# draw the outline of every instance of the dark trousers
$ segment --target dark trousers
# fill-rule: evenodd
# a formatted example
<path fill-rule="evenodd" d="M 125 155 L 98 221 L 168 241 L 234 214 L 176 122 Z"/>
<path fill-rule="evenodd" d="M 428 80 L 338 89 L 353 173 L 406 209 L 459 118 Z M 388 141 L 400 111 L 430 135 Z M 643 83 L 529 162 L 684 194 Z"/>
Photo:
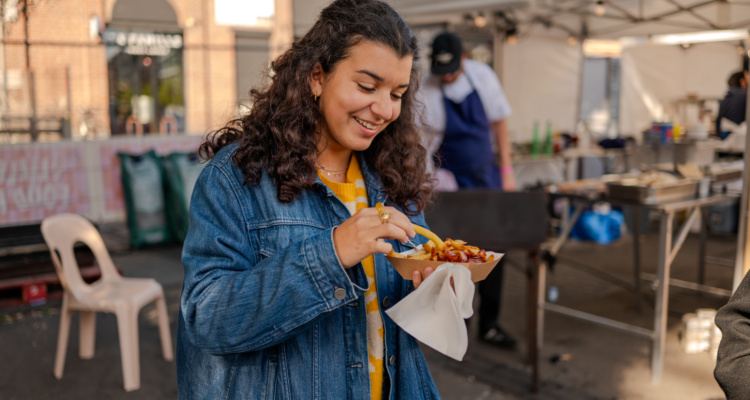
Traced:
<path fill-rule="evenodd" d="M 485 280 L 479 282 L 478 289 L 480 302 L 478 314 L 479 318 L 479 333 L 483 334 L 497 324 L 501 309 L 502 292 L 502 288 L 504 268 L 504 259 L 501 259 Z"/>

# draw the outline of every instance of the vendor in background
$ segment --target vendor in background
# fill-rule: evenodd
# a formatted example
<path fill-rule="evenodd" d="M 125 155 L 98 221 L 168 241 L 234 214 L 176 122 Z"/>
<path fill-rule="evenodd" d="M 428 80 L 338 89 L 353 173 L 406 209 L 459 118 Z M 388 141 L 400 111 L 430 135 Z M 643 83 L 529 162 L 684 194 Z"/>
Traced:
<path fill-rule="evenodd" d="M 451 32 L 444 32 L 436 36 L 432 44 L 431 65 L 431 75 L 426 76 L 422 84 L 421 99 L 425 106 L 426 139 L 429 149 L 436 153 L 438 167 L 451 171 L 459 189 L 488 188 L 511 191 L 516 189 L 511 160 L 511 147 L 505 119 L 511 114 L 511 109 L 495 72 L 486 64 L 468 59 L 459 37 Z M 498 325 L 502 293 L 503 265 L 502 260 L 485 280 L 479 283 L 480 306 L 479 311 L 479 336 L 481 340 L 506 348 L 514 347 L 517 342 Z M 438 172 L 438 189 L 449 185 L 439 181 L 442 175 Z M 493 147 L 498 149 L 499 157 L 493 152 Z"/>
<path fill-rule="evenodd" d="M 738 126 L 745 121 L 746 115 L 747 91 L 748 73 L 746 68 L 744 71 L 739 71 L 731 74 L 727 82 L 729 87 L 725 97 L 720 101 L 719 110 L 716 120 L 716 132 L 722 139 L 726 137 L 725 132 L 728 130 L 722 128 L 722 123 L 725 118 Z"/>
<path fill-rule="evenodd" d="M 460 188 L 494 188 L 512 191 L 517 189 L 512 167 L 510 138 L 507 130 L 506 119 L 512 111 L 495 72 L 486 64 L 468 59 L 459 37 L 451 32 L 443 32 L 435 38 L 432 45 L 431 64 L 431 74 L 426 76 L 422 83 L 421 96 L 426 108 L 425 117 L 430 133 L 427 142 L 438 158 L 438 166 L 452 172 Z M 497 161 L 494 148 L 499 152 L 499 167 Z"/>

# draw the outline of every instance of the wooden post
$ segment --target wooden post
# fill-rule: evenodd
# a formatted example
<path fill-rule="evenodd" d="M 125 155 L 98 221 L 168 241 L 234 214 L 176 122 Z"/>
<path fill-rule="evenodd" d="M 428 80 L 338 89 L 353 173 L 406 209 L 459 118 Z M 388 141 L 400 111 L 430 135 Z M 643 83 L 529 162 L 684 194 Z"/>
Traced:
<path fill-rule="evenodd" d="M 539 279 L 540 259 L 538 250 L 533 250 L 528 252 L 527 273 L 527 327 L 526 332 L 527 340 L 527 364 L 531 367 L 532 371 L 530 389 L 531 393 L 538 393 L 540 384 L 539 361 L 539 346 L 540 338 L 539 334 L 540 314 L 542 311 L 539 307 Z"/>

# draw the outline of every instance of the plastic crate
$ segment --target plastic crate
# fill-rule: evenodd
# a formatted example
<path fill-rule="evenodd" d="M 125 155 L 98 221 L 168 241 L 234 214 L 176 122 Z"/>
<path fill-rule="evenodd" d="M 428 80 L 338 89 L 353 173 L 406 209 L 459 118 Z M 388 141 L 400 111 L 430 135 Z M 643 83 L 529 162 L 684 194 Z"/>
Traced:
<path fill-rule="evenodd" d="M 709 231 L 712 233 L 725 235 L 736 234 L 738 230 L 739 216 L 739 202 L 736 200 L 725 202 L 709 206 Z"/>

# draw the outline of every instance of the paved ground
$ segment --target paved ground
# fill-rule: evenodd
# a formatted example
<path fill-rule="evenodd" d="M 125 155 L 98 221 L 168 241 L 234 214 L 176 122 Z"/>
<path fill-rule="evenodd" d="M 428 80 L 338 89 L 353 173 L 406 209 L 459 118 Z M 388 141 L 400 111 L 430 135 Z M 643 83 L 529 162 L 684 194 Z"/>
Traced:
<path fill-rule="evenodd" d="M 542 354 L 542 392 L 534 396 L 528 393 L 529 371 L 524 364 L 525 352 L 494 349 L 474 340 L 473 325 L 470 331 L 471 342 L 465 361 L 458 363 L 426 348 L 425 353 L 442 396 L 449 400 L 588 399 L 690 399 L 711 400 L 724 398 L 712 376 L 713 362 L 707 353 L 688 355 L 682 353 L 677 335 L 681 315 L 701 307 L 719 308 L 727 299 L 696 295 L 689 291 L 672 290 L 664 376 L 662 385 L 651 385 L 649 377 L 649 343 L 641 338 L 566 317 L 547 315 Z M 173 399 L 177 398 L 175 364 L 162 360 L 154 309 L 150 305 L 140 313 L 141 390 L 128 393 L 123 391 L 116 323 L 113 315 L 99 314 L 97 321 L 96 354 L 92 360 L 78 359 L 77 324 L 73 321 L 64 375 L 61 381 L 54 380 L 52 372 L 59 318 L 59 301 L 40 306 L 0 310 L 0 399 Z M 580 266 L 563 262 L 558 264 L 548 283 L 559 287 L 561 304 L 650 328 L 653 313 L 651 296 L 647 294 L 643 312 L 636 311 L 634 296 L 619 287 L 585 273 Z M 153 277 L 164 285 L 174 337 L 176 330 L 177 305 L 183 279 L 179 245 L 132 251 L 127 249 L 125 232 L 119 227 L 104 227 L 104 235 L 116 262 L 126 276 Z M 563 255 L 629 279 L 631 275 L 631 241 L 626 238 L 610 246 L 572 243 L 564 250 Z M 522 267 L 522 253 L 509 253 L 502 320 L 504 326 L 521 340 L 524 334 L 525 276 Z M 691 237 L 673 267 L 673 276 L 689 280 L 695 279 L 696 239 Z M 731 286 L 731 268 L 710 265 L 707 283 L 727 289 Z M 733 258 L 734 238 L 711 238 L 709 256 Z M 647 234 L 643 239 L 643 263 L 646 273 L 655 269 L 656 236 Z"/>

